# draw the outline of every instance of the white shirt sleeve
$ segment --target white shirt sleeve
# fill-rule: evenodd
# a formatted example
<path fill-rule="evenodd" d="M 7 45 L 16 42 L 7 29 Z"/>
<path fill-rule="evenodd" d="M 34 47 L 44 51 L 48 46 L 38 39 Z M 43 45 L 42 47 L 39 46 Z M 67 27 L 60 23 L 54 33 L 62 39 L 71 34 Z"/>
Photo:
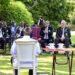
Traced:
<path fill-rule="evenodd" d="M 9 52 L 13 55 L 16 55 L 16 45 L 15 41 L 14 41 L 11 47 L 11 51 Z"/>
<path fill-rule="evenodd" d="M 35 46 L 36 56 L 38 56 L 41 52 L 42 51 L 40 47 L 40 44 L 37 42 Z"/>

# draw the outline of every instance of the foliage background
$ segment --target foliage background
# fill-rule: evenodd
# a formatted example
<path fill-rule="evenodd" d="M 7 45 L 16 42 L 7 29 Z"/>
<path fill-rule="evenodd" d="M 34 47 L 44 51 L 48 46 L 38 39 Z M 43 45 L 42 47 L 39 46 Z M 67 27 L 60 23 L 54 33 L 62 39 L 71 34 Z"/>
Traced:
<path fill-rule="evenodd" d="M 25 5 L 20 1 L 14 1 L 10 0 L 6 1 L 4 0 L 0 0 L 0 5 L 1 9 L 0 14 L 0 20 L 3 20 L 9 22 L 13 21 L 17 22 L 18 25 L 20 23 L 18 22 L 24 21 L 30 25 L 34 22 L 33 21 L 32 15 L 27 9 Z"/>
<path fill-rule="evenodd" d="M 59 22 L 63 19 L 67 20 L 69 23 L 71 21 L 69 15 L 72 11 L 73 13 L 73 8 L 72 4 L 67 3 L 67 1 L 65 0 L 5 0 L 7 1 L 3 0 L 0 0 L 0 8 L 1 6 L 0 10 L 1 8 L 0 13 L 0 17 L 1 15 L 0 19 L 3 20 L 10 21 L 11 20 L 15 20 L 18 24 L 20 21 L 24 21 L 28 23 L 28 24 L 32 24 L 34 22 L 38 22 L 39 17 L 42 16 L 43 16 L 45 20 L 47 20 L 51 21 L 51 22 L 55 30 L 56 28 L 57 27 Z"/>

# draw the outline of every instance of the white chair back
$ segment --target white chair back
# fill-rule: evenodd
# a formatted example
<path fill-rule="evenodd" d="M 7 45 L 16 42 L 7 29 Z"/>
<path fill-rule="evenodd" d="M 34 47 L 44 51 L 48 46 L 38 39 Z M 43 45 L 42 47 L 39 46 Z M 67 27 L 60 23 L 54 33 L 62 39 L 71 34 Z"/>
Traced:
<path fill-rule="evenodd" d="M 18 69 L 24 68 L 29 69 L 33 69 L 33 74 L 36 75 L 36 71 L 35 70 L 36 66 L 35 59 L 35 52 L 36 54 L 34 47 L 35 49 L 35 45 L 37 41 L 16 41 L 17 51 L 17 59 L 18 65 Z"/>

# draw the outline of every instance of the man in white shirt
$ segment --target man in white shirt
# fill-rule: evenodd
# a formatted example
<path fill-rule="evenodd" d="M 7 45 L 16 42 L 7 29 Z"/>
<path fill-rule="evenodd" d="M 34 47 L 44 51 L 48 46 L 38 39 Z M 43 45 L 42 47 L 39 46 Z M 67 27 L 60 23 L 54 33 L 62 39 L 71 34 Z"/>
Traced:
<path fill-rule="evenodd" d="M 16 54 L 17 53 L 16 50 L 16 44 L 14 40 L 12 47 L 11 48 L 11 53 L 13 57 L 13 65 L 15 68 L 15 75 L 18 75 L 17 65 Z M 25 36 L 22 38 L 19 39 L 26 41 L 24 40 L 28 41 L 26 40 L 31 41 L 35 39 L 30 38 L 31 28 L 27 27 L 25 29 Z M 35 46 L 36 54 L 36 56 L 41 53 L 40 46 L 38 42 L 37 42 Z M 29 75 L 33 75 L 33 70 L 31 68 L 29 71 Z M 18 40 L 18 39 L 17 38 L 17 40 Z"/>

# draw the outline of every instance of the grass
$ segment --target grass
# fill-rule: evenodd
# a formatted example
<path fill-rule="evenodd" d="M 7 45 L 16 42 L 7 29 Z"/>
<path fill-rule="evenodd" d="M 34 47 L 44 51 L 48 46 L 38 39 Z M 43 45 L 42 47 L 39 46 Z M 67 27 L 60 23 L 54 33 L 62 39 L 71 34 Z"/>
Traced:
<path fill-rule="evenodd" d="M 42 53 L 42 55 L 39 56 L 38 60 L 39 62 L 38 62 L 38 70 L 39 72 L 49 72 L 51 74 L 52 71 L 52 55 L 46 53 Z M 0 75 L 13 75 L 13 67 L 11 66 L 11 64 L 10 64 L 10 55 L 9 56 L 0 56 Z M 68 64 L 67 65 L 58 65 L 56 64 L 56 75 L 60 75 L 61 74 L 61 75 L 68 75 Z M 64 59 L 66 61 L 66 57 L 62 55 L 59 55 L 57 56 L 57 61 L 64 62 Z M 72 75 L 75 75 L 75 63 L 74 62 L 75 62 L 75 58 L 73 59 L 73 69 L 72 69 Z M 21 70 L 21 75 L 28 75 L 28 70 Z M 75 57 L 75 56 L 74 56 Z"/>
<path fill-rule="evenodd" d="M 43 53 L 41 53 L 43 54 L 39 56 L 38 61 L 39 61 L 38 64 L 38 71 L 41 72 L 49 72 L 50 74 L 51 75 L 52 69 L 52 55 L 51 54 Z M 3 55 L 5 56 L 0 55 L 0 75 L 13 75 L 13 68 L 10 62 L 10 60 L 11 56 L 9 55 Z M 66 65 L 57 65 L 56 63 L 56 75 L 68 75 L 69 74 L 68 71 L 68 64 Z M 66 57 L 65 57 L 62 55 L 58 55 L 57 57 L 57 61 L 64 62 L 65 61 L 66 63 Z M 75 75 L 75 55 L 73 59 L 73 64 L 72 75 Z M 28 75 L 28 70 L 21 70 L 21 75 Z M 71 36 L 73 37 L 71 38 L 72 40 L 73 45 L 75 42 L 75 36 Z"/>
<path fill-rule="evenodd" d="M 72 36 L 71 39 L 73 44 L 75 44 L 75 36 Z"/>

